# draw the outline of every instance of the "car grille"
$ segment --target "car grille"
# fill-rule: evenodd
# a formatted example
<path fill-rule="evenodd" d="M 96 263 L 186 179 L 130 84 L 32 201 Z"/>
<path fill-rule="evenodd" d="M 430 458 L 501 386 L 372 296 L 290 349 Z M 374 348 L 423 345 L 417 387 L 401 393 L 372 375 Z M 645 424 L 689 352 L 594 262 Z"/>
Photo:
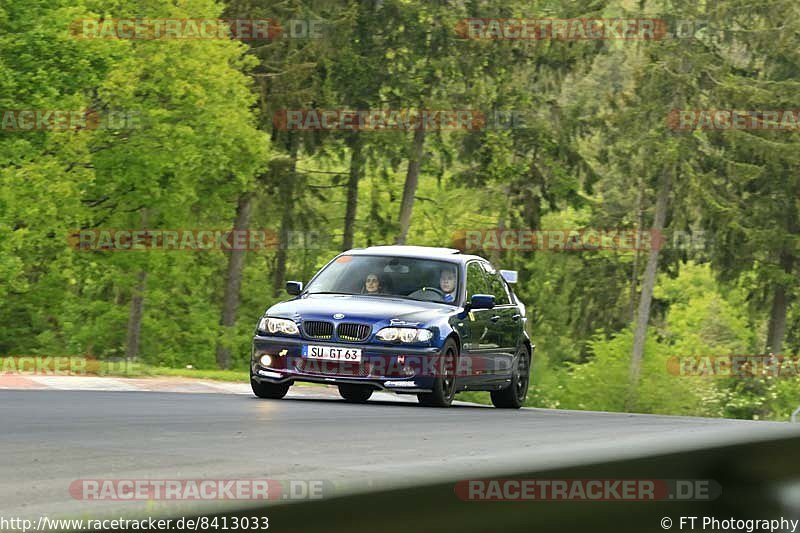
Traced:
<path fill-rule="evenodd" d="M 371 325 L 352 323 L 340 323 L 337 327 L 337 335 L 339 339 L 347 341 L 362 341 L 368 338 L 372 330 Z"/>
<path fill-rule="evenodd" d="M 308 373 L 335 376 L 360 377 L 365 377 L 369 375 L 370 368 L 368 363 L 363 363 L 359 364 L 353 363 L 339 363 L 328 361 L 321 361 L 317 360 L 311 361 L 301 359 L 295 362 L 295 367 L 298 371 Z"/>
<path fill-rule="evenodd" d="M 333 325 L 331 322 L 323 321 L 303 321 L 303 329 L 306 336 L 316 339 L 331 339 L 333 334 Z"/>

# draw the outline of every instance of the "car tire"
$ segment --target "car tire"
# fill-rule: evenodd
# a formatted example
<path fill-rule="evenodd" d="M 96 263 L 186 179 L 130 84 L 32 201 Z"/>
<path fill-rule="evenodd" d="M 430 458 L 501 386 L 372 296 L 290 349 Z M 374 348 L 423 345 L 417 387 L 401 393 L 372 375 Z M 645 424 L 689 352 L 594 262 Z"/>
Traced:
<path fill-rule="evenodd" d="M 372 388 L 367 386 L 347 384 L 338 385 L 339 393 L 345 401 L 352 403 L 364 403 L 370 398 L 373 392 Z"/>
<path fill-rule="evenodd" d="M 267 399 L 281 399 L 286 395 L 291 385 L 290 383 L 276 384 L 265 382 L 258 382 L 251 377 L 251 388 L 256 397 Z"/>
<path fill-rule="evenodd" d="M 525 403 L 529 386 L 531 357 L 527 346 L 523 345 L 519 350 L 517 361 L 517 365 L 512 375 L 511 383 L 505 388 L 501 390 L 491 392 L 491 400 L 493 405 L 498 408 L 519 409 Z"/>
<path fill-rule="evenodd" d="M 456 343 L 452 338 L 448 338 L 445 343 L 440 354 L 443 360 L 442 363 L 441 374 L 435 378 L 433 386 L 433 391 L 429 393 L 421 393 L 417 395 L 420 404 L 427 407 L 449 407 L 454 399 L 456 388 L 456 372 L 458 360 L 458 348 Z"/>

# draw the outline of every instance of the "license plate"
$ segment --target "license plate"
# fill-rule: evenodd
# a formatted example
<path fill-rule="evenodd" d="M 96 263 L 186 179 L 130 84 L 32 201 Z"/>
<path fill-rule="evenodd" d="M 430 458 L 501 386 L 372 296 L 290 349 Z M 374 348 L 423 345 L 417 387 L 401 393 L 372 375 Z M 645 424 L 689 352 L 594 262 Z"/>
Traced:
<path fill-rule="evenodd" d="M 301 353 L 309 359 L 327 360 L 347 362 L 361 362 L 362 358 L 361 349 L 353 348 L 344 348 L 329 346 L 304 345 Z"/>

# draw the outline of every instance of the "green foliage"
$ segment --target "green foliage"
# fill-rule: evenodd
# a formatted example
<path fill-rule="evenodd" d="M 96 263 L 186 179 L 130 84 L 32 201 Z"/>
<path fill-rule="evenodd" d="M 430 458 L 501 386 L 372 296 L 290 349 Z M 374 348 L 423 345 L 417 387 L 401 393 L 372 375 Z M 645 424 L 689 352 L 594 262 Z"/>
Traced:
<path fill-rule="evenodd" d="M 648 337 L 639 392 L 639 410 L 643 412 L 686 415 L 784 419 L 792 401 L 791 390 L 796 396 L 798 380 L 784 377 L 749 379 L 734 377 L 680 375 L 673 359 L 693 356 L 706 358 L 756 354 L 757 338 L 746 314 L 743 291 L 736 289 L 721 293 L 717 287 L 709 266 L 688 263 L 676 279 L 661 275 L 655 293 L 667 308 L 664 318 L 656 327 L 656 334 Z M 597 334 L 589 343 L 591 358 L 584 364 L 568 363 L 566 368 L 544 368 L 540 370 L 544 375 L 538 378 L 533 404 L 539 406 L 596 410 L 623 411 L 628 377 L 632 334 L 629 329 L 611 335 Z"/>
<path fill-rule="evenodd" d="M 200 281 L 216 276 L 224 263 L 223 254 L 153 254 L 130 252 L 80 252 L 71 247 L 67 236 L 79 228 L 139 228 L 224 227 L 229 225 L 232 196 L 249 186 L 266 161 L 267 138 L 256 130 L 250 107 L 255 100 L 243 70 L 252 62 L 243 57 L 244 46 L 231 41 L 141 41 L 83 40 L 71 38 L 66 30 L 72 20 L 99 16 L 92 5 L 71 3 L 67 6 L 18 1 L 3 20 L 0 43 L 8 87 L 0 103 L 4 109 L 94 110 L 101 115 L 120 111 L 135 120 L 121 129 L 104 128 L 77 131 L 7 132 L 0 134 L 2 192 L 0 196 L 0 243 L 2 259 L 0 352 L 79 353 L 118 357 L 123 351 L 130 294 L 138 271 L 148 272 L 147 309 L 143 330 L 146 359 L 173 364 L 188 362 L 211 363 L 203 354 L 218 335 L 214 327 L 193 328 L 193 324 L 215 324 L 219 313 L 207 304 L 215 298 L 215 286 Z M 193 2 L 180 9 L 165 1 L 150 3 L 149 17 L 219 16 L 222 8 L 212 2 Z M 103 14 L 120 17 L 133 15 L 126 8 L 106 6 Z"/>
<path fill-rule="evenodd" d="M 358 192 L 352 231 L 355 247 L 393 241 L 414 132 L 284 131 L 273 122 L 274 113 L 289 109 L 466 109 L 494 116 L 516 116 L 514 128 L 496 124 L 470 131 L 431 131 L 426 134 L 408 244 L 451 246 L 456 233 L 468 229 L 647 229 L 653 223 L 656 188 L 663 175 L 673 176 L 665 244 L 662 248 L 636 409 L 656 413 L 784 419 L 800 401 L 800 381 L 787 378 L 720 379 L 675 376 L 668 371 L 673 357 L 757 354 L 780 336 L 787 356 L 800 351 L 800 187 L 797 131 L 673 131 L 665 117 L 674 108 L 766 109 L 797 108 L 797 20 L 793 0 L 718 3 L 592 0 L 363 1 L 358 2 L 207 0 L 127 2 L 17 0 L 0 6 L 0 108 L 123 111 L 135 119 L 135 127 L 72 131 L 0 132 L 0 355 L 55 354 L 119 357 L 126 353 L 135 294 L 143 286 L 140 362 L 159 367 L 215 369 L 215 347 L 229 347 L 236 372 L 246 370 L 254 321 L 266 307 L 286 296 L 281 289 L 286 279 L 307 280 L 341 247 L 348 194 Z M 520 270 L 517 292 L 528 308 L 528 329 L 536 345 L 530 406 L 622 411 L 629 374 L 633 321 L 647 252 L 523 252 L 487 250 L 483 254 L 503 267 Z M 219 326 L 230 256 L 223 252 L 80 252 L 70 246 L 66 235 L 79 228 L 226 229 L 232 227 L 240 197 L 253 201 L 247 227 L 280 233 L 303 232 L 307 244 L 246 253 L 234 326 Z M 241 42 L 226 40 L 139 41 L 72 38 L 68 24 L 82 18 L 136 17 L 326 19 L 323 38 Z M 691 38 L 650 41 L 470 40 L 457 36 L 458 21 L 468 17 L 591 18 L 627 16 L 709 21 L 711 29 Z M 691 229 L 707 232 L 704 247 L 676 248 L 669 237 Z M 362 159 L 354 192 L 349 177 L 356 147 Z"/>

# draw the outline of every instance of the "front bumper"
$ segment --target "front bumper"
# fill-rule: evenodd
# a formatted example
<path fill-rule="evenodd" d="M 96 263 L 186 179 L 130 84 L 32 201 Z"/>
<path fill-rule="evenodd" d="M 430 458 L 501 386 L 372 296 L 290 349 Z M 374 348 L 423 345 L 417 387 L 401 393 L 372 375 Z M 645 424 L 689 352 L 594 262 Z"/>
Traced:
<path fill-rule="evenodd" d="M 343 384 L 366 385 L 377 389 L 401 393 L 423 393 L 432 391 L 436 377 L 430 372 L 421 372 L 423 365 L 411 364 L 412 361 L 426 362 L 438 357 L 439 347 L 376 346 L 365 344 L 316 341 L 307 339 L 256 335 L 253 339 L 251 355 L 251 380 L 276 384 L 291 383 L 297 381 L 331 384 Z M 336 346 L 342 348 L 357 348 L 362 350 L 361 364 L 311 361 L 302 356 L 302 346 L 307 344 Z M 266 354 L 273 358 L 269 367 L 262 366 L 259 362 L 260 357 Z M 402 369 L 412 367 L 418 371 L 408 376 Z"/>

